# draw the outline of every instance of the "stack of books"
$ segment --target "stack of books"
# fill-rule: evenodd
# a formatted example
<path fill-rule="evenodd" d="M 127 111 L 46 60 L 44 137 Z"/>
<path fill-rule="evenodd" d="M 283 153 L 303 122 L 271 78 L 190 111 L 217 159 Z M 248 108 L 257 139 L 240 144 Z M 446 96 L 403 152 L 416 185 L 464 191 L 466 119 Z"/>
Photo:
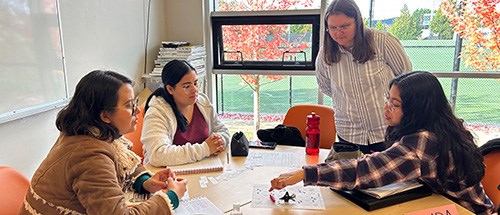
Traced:
<path fill-rule="evenodd" d="M 188 42 L 174 41 L 163 41 L 162 46 L 159 51 L 157 59 L 155 61 L 155 67 L 150 75 L 155 76 L 161 76 L 162 70 L 165 64 L 175 59 L 180 60 L 185 60 L 193 66 L 197 72 L 199 77 L 205 75 L 205 67 L 206 51 L 204 46 L 200 45 L 192 45 Z"/>

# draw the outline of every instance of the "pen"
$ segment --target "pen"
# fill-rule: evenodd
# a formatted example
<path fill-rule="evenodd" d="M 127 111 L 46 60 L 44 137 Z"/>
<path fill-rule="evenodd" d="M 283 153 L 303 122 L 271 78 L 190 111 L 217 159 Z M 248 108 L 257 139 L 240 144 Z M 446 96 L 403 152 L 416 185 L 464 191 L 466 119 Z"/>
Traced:
<path fill-rule="evenodd" d="M 273 194 L 271 193 L 269 195 L 270 199 L 274 204 L 276 201 Z"/>
<path fill-rule="evenodd" d="M 226 156 L 227 160 L 227 164 L 229 164 L 229 153 L 227 151 Z"/>

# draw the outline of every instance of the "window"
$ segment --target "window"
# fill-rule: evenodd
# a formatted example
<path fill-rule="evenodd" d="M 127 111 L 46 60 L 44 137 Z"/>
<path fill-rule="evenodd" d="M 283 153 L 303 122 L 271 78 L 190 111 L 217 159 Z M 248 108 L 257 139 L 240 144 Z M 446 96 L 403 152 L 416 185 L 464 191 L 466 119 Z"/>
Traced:
<path fill-rule="evenodd" d="M 319 49 L 320 10 L 303 10 L 290 12 L 286 11 L 275 11 L 231 12 L 213 12 L 211 17 L 213 42 L 213 69 L 260 70 L 314 70 L 315 59 Z"/>

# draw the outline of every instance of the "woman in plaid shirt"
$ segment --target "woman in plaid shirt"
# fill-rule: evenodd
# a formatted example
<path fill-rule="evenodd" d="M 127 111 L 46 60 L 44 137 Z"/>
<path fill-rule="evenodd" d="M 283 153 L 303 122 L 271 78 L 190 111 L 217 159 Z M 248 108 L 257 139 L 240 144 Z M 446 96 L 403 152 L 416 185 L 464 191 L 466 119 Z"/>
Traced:
<path fill-rule="evenodd" d="M 283 188 L 297 183 L 303 180 L 304 185 L 311 185 L 328 186 L 341 190 L 360 189 L 383 186 L 388 184 L 416 179 L 429 187 L 435 192 L 445 196 L 477 214 L 491 214 L 493 210 L 492 202 L 486 195 L 480 182 L 484 174 L 485 168 L 482 158 L 470 132 L 464 128 L 463 121 L 455 117 L 442 88 L 437 78 L 429 72 L 411 72 L 396 77 L 389 85 L 390 89 L 386 97 L 387 101 L 384 108 L 384 117 L 388 125 L 385 142 L 392 145 L 384 151 L 366 155 L 360 159 L 341 160 L 309 166 L 304 166 L 299 170 L 282 174 L 276 178 L 272 179 L 270 190 Z"/>

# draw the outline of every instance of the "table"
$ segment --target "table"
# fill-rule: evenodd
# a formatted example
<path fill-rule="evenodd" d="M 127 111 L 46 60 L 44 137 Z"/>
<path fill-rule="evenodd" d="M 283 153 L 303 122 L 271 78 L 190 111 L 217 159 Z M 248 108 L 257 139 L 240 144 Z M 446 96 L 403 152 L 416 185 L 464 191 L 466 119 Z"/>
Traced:
<path fill-rule="evenodd" d="M 219 180 L 217 184 L 209 183 L 207 188 L 201 188 L 199 182 L 200 176 L 216 177 L 222 174 L 222 172 L 212 172 L 179 176 L 188 179 L 188 192 L 190 197 L 205 196 L 221 210 L 228 215 L 232 209 L 233 202 L 238 202 L 242 205 L 240 210 L 245 214 L 257 214 L 261 215 L 272 214 L 342 214 L 372 214 L 376 215 L 399 214 L 446 205 L 455 203 L 441 195 L 433 194 L 430 196 L 368 212 L 326 187 L 321 187 L 321 191 L 325 205 L 326 211 L 302 210 L 292 210 L 281 208 L 252 208 L 251 203 L 254 184 L 270 184 L 270 180 L 282 173 L 297 169 L 290 167 L 255 167 L 252 169 L 246 169 L 245 164 L 246 157 L 230 157 L 229 165 L 232 171 L 245 169 L 238 177 L 227 180 Z M 307 156 L 303 147 L 298 147 L 278 145 L 275 150 L 285 152 L 296 152 L 304 155 L 299 157 L 302 164 L 314 164 L 323 162 L 330 150 L 321 149 L 318 156 Z M 456 203 L 459 214 L 474 214 Z M 226 164 L 226 153 L 221 153 L 218 157 Z M 147 168 L 154 172 L 157 168 L 146 165 Z M 251 150 L 267 150 L 265 149 L 256 149 L 252 148 Z"/>

